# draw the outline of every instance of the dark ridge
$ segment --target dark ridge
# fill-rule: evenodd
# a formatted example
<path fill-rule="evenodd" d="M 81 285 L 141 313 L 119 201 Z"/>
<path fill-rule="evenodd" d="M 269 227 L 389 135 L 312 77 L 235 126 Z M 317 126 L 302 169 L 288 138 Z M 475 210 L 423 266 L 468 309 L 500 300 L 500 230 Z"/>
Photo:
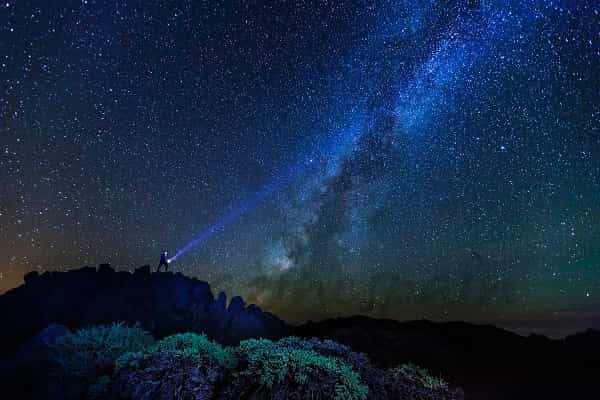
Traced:
<path fill-rule="evenodd" d="M 211 338 L 225 344 L 236 344 L 241 340 L 253 337 L 278 338 L 288 334 L 289 328 L 285 322 L 253 305 L 247 306 L 240 297 L 233 297 L 230 304 L 226 309 L 227 298 L 223 292 L 215 299 L 208 283 L 176 273 L 152 273 L 147 265 L 133 272 L 115 271 L 106 263 L 97 268 L 88 267 L 64 272 L 53 271 L 40 274 L 32 272 L 24 276 L 25 284 L 11 290 L 0 296 L 0 310 L 3 326 L 9 328 L 0 330 L 0 358 L 12 355 L 22 343 L 50 324 L 61 324 L 71 329 L 117 321 L 139 324 L 158 338 L 178 332 L 204 332 Z"/>
<path fill-rule="evenodd" d="M 463 322 L 433 322 L 425 320 L 403 322 L 358 316 L 312 322 L 293 328 L 275 316 L 253 305 L 246 305 L 241 297 L 233 297 L 228 306 L 225 294 L 221 293 L 215 298 L 208 283 L 178 274 L 168 273 L 151 273 L 147 265 L 132 272 L 117 272 L 105 264 L 98 269 L 88 267 L 66 272 L 29 273 L 25 277 L 25 284 L 0 296 L 0 311 L 5 329 L 0 330 L 0 360 L 0 372 L 6 370 L 8 377 L 15 364 L 11 360 L 44 368 L 43 350 L 52 339 L 71 329 L 117 321 L 139 324 L 158 338 L 180 332 L 202 332 L 224 344 L 236 344 L 241 340 L 253 337 L 276 339 L 289 335 L 335 340 L 369 356 L 375 365 L 387 368 L 410 362 L 429 369 L 435 375 L 441 376 L 465 390 L 467 399 L 548 399 L 595 398 L 600 389 L 600 331 L 590 330 L 558 340 L 539 335 L 523 336 L 489 325 L 480 325 Z"/>
<path fill-rule="evenodd" d="M 403 322 L 381 319 L 373 319 L 363 316 L 330 319 L 319 322 L 309 322 L 294 329 L 294 334 L 301 337 L 316 337 L 334 340 L 366 354 L 376 366 L 391 367 L 408 361 L 428 368 L 436 375 L 441 375 L 454 384 L 463 387 L 468 399 L 552 399 L 585 398 L 594 392 L 596 397 L 600 391 L 600 332 L 592 330 L 557 340 L 550 339 L 541 335 L 522 336 L 490 325 L 480 325 L 463 322 L 434 322 L 423 320 Z"/>

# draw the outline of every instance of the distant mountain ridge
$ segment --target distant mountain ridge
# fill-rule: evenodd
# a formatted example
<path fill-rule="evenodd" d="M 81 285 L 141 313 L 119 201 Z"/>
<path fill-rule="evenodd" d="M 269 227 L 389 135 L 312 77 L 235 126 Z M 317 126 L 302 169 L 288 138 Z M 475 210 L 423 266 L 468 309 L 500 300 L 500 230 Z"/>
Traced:
<path fill-rule="evenodd" d="M 402 322 L 361 316 L 356 316 L 307 323 L 296 328 L 293 333 L 298 336 L 331 339 L 368 355 L 374 364 L 385 367 L 391 367 L 408 361 L 428 368 L 435 374 L 445 376 L 451 383 L 462 386 L 468 398 L 492 400 L 497 399 L 553 399 L 586 398 L 593 392 L 596 397 L 600 392 L 600 331 L 590 330 L 561 339 L 550 339 L 542 335 L 521 336 L 491 325 L 480 325 L 463 322 L 435 322 L 424 320 Z"/>
<path fill-rule="evenodd" d="M 138 323 L 145 329 L 160 337 L 178 332 L 204 332 L 210 337 L 224 344 L 237 344 L 240 340 L 253 337 L 264 337 L 274 339 L 287 335 L 290 328 L 284 321 L 254 305 L 246 305 L 241 297 L 233 297 L 228 307 L 225 293 L 221 293 L 215 298 L 208 283 L 176 273 L 151 273 L 149 266 L 141 267 L 134 272 L 116 271 L 106 263 L 97 268 L 89 267 L 63 272 L 54 271 L 41 274 L 32 272 L 24 276 L 25 284 L 11 290 L 0 296 L 0 310 L 3 326 L 10 328 L 0 330 L 0 358 L 15 352 L 19 345 L 50 324 L 57 323 L 72 329 L 115 321 Z"/>

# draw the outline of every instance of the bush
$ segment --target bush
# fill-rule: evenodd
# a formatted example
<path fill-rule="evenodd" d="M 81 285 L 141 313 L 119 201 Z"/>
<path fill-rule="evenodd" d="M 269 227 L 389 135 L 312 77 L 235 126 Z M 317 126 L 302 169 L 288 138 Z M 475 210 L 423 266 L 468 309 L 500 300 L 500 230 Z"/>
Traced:
<path fill-rule="evenodd" d="M 218 343 L 210 340 L 203 334 L 187 333 L 177 334 L 165 338 L 157 342 L 147 350 L 149 353 L 164 352 L 174 352 L 186 355 L 196 356 L 202 358 L 208 357 L 229 368 L 233 368 L 236 363 L 236 359 L 231 349 L 225 348 Z"/>
<path fill-rule="evenodd" d="M 357 372 L 361 372 L 361 370 L 372 367 L 367 356 L 361 353 L 354 352 L 348 347 L 332 340 L 321 340 L 316 338 L 306 339 L 301 339 L 297 337 L 292 336 L 283 338 L 276 343 L 281 346 L 292 349 L 299 349 L 313 351 L 325 356 L 337 358 L 349 365 Z"/>
<path fill-rule="evenodd" d="M 430 375 L 428 369 L 422 368 L 410 363 L 407 363 L 391 369 L 388 372 L 393 375 L 400 375 L 409 380 L 427 388 L 436 390 L 448 388 L 448 383 L 441 378 L 435 377 Z"/>
<path fill-rule="evenodd" d="M 51 357 L 59 363 L 70 378 L 68 398 L 88 398 L 93 399 L 108 398 L 112 392 L 122 399 L 155 398 L 181 398 L 227 400 L 243 398 L 268 399 L 293 399 L 380 400 L 387 399 L 456 400 L 463 399 L 462 391 L 450 389 L 445 381 L 430 375 L 426 369 L 407 364 L 385 371 L 372 366 L 366 356 L 334 341 L 288 337 L 276 342 L 264 339 L 251 339 L 243 341 L 236 347 L 224 347 L 201 334 L 190 333 L 176 334 L 155 342 L 149 334 L 136 327 L 129 327 L 121 323 L 83 329 L 59 338 L 50 349 Z"/>
<path fill-rule="evenodd" d="M 196 358 L 199 363 L 206 361 L 213 361 L 229 369 L 233 368 L 237 362 L 232 350 L 228 348 L 225 348 L 218 343 L 210 340 L 203 334 L 189 333 L 182 333 L 169 336 L 157 342 L 143 351 L 131 352 L 124 354 L 116 360 L 115 365 L 116 370 L 126 367 L 137 367 L 142 359 L 151 355 L 158 353 L 175 353 Z"/>
<path fill-rule="evenodd" d="M 123 368 L 138 368 L 140 365 L 140 360 L 144 357 L 145 353 L 141 352 L 129 352 L 120 356 L 115 362 L 115 371 L 117 372 Z"/>
<path fill-rule="evenodd" d="M 146 399 L 215 399 L 215 392 L 217 388 L 221 387 L 220 382 L 224 380 L 229 371 L 221 364 L 209 357 L 199 357 L 176 351 L 167 351 L 163 352 L 149 352 L 135 358 L 135 362 L 122 363 L 121 368 L 117 369 L 114 376 L 113 392 L 118 394 L 118 398 L 123 400 Z"/>
<path fill-rule="evenodd" d="M 75 332 L 60 337 L 50 347 L 50 355 L 52 359 L 61 365 L 67 375 L 83 378 L 93 382 L 97 376 L 111 374 L 115 359 L 128 352 L 142 350 L 154 342 L 153 338 L 149 334 L 138 327 L 127 326 L 122 323 L 116 323 L 111 325 L 102 325 L 81 329 Z"/>
<path fill-rule="evenodd" d="M 385 386 L 386 382 L 386 375 L 384 371 L 371 365 L 370 361 L 365 354 L 352 351 L 349 347 L 331 340 L 321 340 L 316 338 L 304 339 L 291 336 L 280 339 L 277 344 L 286 348 L 313 351 L 323 356 L 330 357 L 334 357 L 352 368 L 360 377 L 362 384 L 368 387 L 368 398 L 374 400 L 385 399 L 389 398 L 387 394 Z"/>
<path fill-rule="evenodd" d="M 385 371 L 372 365 L 366 355 L 352 351 L 351 348 L 331 340 L 309 339 L 300 339 L 296 337 L 287 337 L 282 339 L 277 343 L 288 348 L 308 350 L 313 351 L 327 357 L 335 357 L 351 367 L 353 371 L 359 374 L 362 384 L 368 386 L 368 396 L 370 400 L 397 399 L 448 400 L 457 400 L 463 398 L 462 391 L 450 389 L 447 383 L 441 379 L 431 376 L 426 369 L 419 368 L 411 364 L 407 364 L 397 368 Z"/>
<path fill-rule="evenodd" d="M 314 351 L 295 347 L 302 347 L 299 339 L 292 339 L 275 343 L 265 339 L 250 339 L 241 342 L 236 351 L 240 359 L 245 364 L 243 370 L 238 372 L 238 376 L 250 377 L 257 382 L 260 388 L 275 389 L 290 396 L 295 393 L 299 398 L 311 396 L 325 398 L 334 398 L 338 400 L 353 400 L 366 399 L 367 387 L 361 384 L 359 375 L 348 365 L 336 358 L 322 355 Z"/>

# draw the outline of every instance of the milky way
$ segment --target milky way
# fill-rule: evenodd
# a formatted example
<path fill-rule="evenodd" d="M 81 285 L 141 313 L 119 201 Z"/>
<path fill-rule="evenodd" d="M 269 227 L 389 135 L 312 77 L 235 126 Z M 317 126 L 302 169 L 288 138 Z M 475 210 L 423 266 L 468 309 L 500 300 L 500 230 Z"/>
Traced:
<path fill-rule="evenodd" d="M 0 169 L 0 248 L 5 256 L 0 272 L 2 290 L 15 286 L 28 270 L 65 269 L 108 261 L 122 270 L 156 262 L 161 249 L 186 250 L 172 265 L 175 270 L 207 280 L 217 289 L 240 295 L 293 322 L 357 313 L 400 319 L 423 318 L 489 321 L 511 327 L 544 330 L 559 324 L 564 332 L 595 324 L 600 308 L 600 89 L 599 8 L 588 1 L 424 1 L 268 3 L 256 5 L 212 2 L 152 1 L 141 3 L 89 1 L 77 2 L 5 2 L 0 10 Z"/>

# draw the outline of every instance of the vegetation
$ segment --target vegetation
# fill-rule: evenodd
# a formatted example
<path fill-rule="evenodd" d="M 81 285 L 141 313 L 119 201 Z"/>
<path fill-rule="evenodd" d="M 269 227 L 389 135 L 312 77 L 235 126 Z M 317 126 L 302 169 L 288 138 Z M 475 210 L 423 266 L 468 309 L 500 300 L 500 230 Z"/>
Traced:
<path fill-rule="evenodd" d="M 107 398 L 119 392 L 120 398 L 215 398 L 224 399 L 247 398 L 267 399 L 282 398 L 303 398 L 349 400 L 383 399 L 417 392 L 422 393 L 422 399 L 454 399 L 443 380 L 430 376 L 427 370 L 408 364 L 386 371 L 373 367 L 366 356 L 336 342 L 325 340 L 288 337 L 275 342 L 264 339 L 243 340 L 237 347 L 226 347 L 208 339 L 204 334 L 186 333 L 172 335 L 155 342 L 149 334 L 136 327 L 130 327 L 123 324 L 89 327 L 63 336 L 52 346 L 51 353 L 54 360 L 60 364 L 66 373 L 78 380 L 80 397 L 86 393 L 89 399 Z"/>
<path fill-rule="evenodd" d="M 313 386 L 306 389 L 311 393 L 326 398 L 329 393 L 321 393 L 327 390 L 327 385 L 320 385 L 313 380 L 332 374 L 335 380 L 333 398 L 340 400 L 344 399 L 353 400 L 366 399 L 367 387 L 361 384 L 359 375 L 348 365 L 336 358 L 324 356 L 312 350 L 294 348 L 299 344 L 296 339 L 274 342 L 264 339 L 251 339 L 241 342 L 237 349 L 238 357 L 246 359 L 247 363 L 246 369 L 239 374 L 254 376 L 262 387 L 272 388 L 276 385 L 287 384 Z"/>
<path fill-rule="evenodd" d="M 61 366 L 66 374 L 95 381 L 96 377 L 112 372 L 116 359 L 128 352 L 141 351 L 154 343 L 152 336 L 138 327 L 131 327 L 119 322 L 109 325 L 100 325 L 78 330 L 60 337 L 55 342 L 50 348 L 50 357 Z"/>
<path fill-rule="evenodd" d="M 219 364 L 229 369 L 233 368 L 237 361 L 231 349 L 225 348 L 218 343 L 210 340 L 204 334 L 188 333 L 182 333 L 169 336 L 157 342 L 153 345 L 141 351 L 131 352 L 124 354 L 116 360 L 116 369 L 118 370 L 124 367 L 134 367 L 139 366 L 140 359 L 156 353 L 175 353 L 187 356 L 193 356 L 199 359 L 198 361 L 207 360 L 215 361 Z"/>
<path fill-rule="evenodd" d="M 132 357 L 128 363 L 124 363 L 116 372 L 114 376 L 113 393 L 118 394 L 119 399 L 198 399 L 207 400 L 217 398 L 223 400 L 233 399 L 237 397 L 216 397 L 218 391 L 226 385 L 225 381 L 230 374 L 230 370 L 211 358 L 187 354 L 177 351 L 167 351 L 163 352 L 147 352 L 138 357 Z"/>
<path fill-rule="evenodd" d="M 449 384 L 441 378 L 430 375 L 428 369 L 422 368 L 410 363 L 406 363 L 394 368 L 390 369 L 389 373 L 393 375 L 399 375 L 413 382 L 415 382 L 427 388 L 436 390 L 441 389 L 447 389 Z"/>
<path fill-rule="evenodd" d="M 204 334 L 188 333 L 183 333 L 170 336 L 158 342 L 149 349 L 149 352 L 175 352 L 187 355 L 191 355 L 203 358 L 207 357 L 214 360 L 223 365 L 232 368 L 235 366 L 236 360 L 231 349 L 225 348 L 218 343 L 210 340 Z"/>
<path fill-rule="evenodd" d="M 144 357 L 145 353 L 143 352 L 128 352 L 119 357 L 115 362 L 115 370 L 117 372 L 123 368 L 136 368 L 140 366 L 140 360 Z"/>

